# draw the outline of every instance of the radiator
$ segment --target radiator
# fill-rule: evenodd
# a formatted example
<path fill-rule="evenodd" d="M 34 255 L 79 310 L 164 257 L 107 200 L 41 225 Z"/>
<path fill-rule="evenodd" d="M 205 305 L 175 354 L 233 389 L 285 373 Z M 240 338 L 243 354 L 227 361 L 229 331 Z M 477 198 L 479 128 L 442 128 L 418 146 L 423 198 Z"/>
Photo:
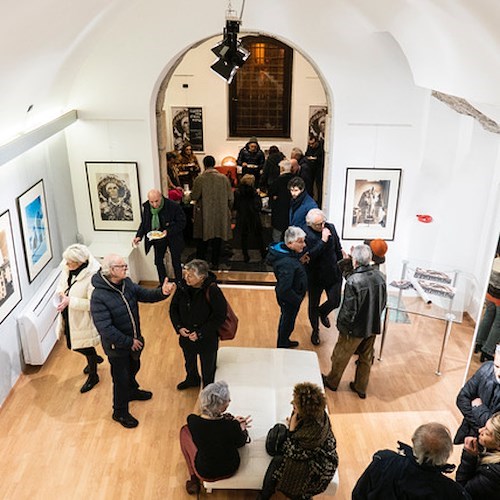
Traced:
<path fill-rule="evenodd" d="M 25 363 L 32 365 L 42 365 L 46 360 L 57 340 L 56 326 L 58 314 L 54 303 L 54 299 L 57 286 L 62 271 L 58 268 L 53 270 L 47 279 L 38 288 L 34 296 L 29 302 L 26 307 L 17 318 L 20 332 L 21 342 Z"/>

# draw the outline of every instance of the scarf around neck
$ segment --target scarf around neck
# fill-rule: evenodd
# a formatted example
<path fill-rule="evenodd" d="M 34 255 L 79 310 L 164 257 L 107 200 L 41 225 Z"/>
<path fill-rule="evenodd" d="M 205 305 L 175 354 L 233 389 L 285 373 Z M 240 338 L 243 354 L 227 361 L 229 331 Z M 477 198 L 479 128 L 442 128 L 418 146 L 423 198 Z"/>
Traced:
<path fill-rule="evenodd" d="M 163 209 L 164 205 L 164 199 L 163 196 L 160 204 L 158 208 L 153 208 L 150 204 L 151 215 L 152 213 L 151 228 L 153 230 L 158 230 L 160 229 L 160 225 L 159 212 Z"/>

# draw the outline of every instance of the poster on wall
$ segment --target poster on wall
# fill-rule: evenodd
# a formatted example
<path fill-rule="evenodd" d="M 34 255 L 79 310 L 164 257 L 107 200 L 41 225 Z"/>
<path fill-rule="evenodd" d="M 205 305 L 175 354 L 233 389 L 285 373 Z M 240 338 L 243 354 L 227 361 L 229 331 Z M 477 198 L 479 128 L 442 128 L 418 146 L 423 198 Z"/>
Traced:
<path fill-rule="evenodd" d="M 309 124 L 308 131 L 309 137 L 313 136 L 320 140 L 324 141 L 325 137 L 326 122 L 326 118 L 328 111 L 327 106 L 309 106 Z"/>
<path fill-rule="evenodd" d="M 184 143 L 190 143 L 194 152 L 203 152 L 204 148 L 203 133 L 203 114 L 202 107 L 172 107 L 172 124 L 174 149 L 180 151 Z"/>
<path fill-rule="evenodd" d="M 141 221 L 141 208 L 137 166 L 137 162 L 85 162 L 92 215 L 95 230 L 124 231 L 136 231 Z"/>
<path fill-rule="evenodd" d="M 347 168 L 343 220 L 342 238 L 349 240 L 361 240 L 379 238 L 386 240 L 393 240 L 395 229 L 400 183 L 401 169 Z"/>
<path fill-rule="evenodd" d="M 20 287 L 16 257 L 14 251 L 13 236 L 10 215 L 8 210 L 0 215 L 0 324 L 20 301 L 22 297 Z"/>
<path fill-rule="evenodd" d="M 52 251 L 47 210 L 46 205 L 43 180 L 41 180 L 17 198 L 17 203 L 22 231 L 24 250 L 29 280 L 31 283 L 52 258 Z"/>

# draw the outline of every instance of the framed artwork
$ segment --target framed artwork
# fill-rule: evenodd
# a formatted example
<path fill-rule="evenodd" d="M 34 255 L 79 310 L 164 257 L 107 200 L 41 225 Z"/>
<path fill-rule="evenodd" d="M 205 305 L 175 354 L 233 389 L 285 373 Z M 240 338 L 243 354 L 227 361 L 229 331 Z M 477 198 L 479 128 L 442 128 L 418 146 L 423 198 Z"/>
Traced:
<path fill-rule="evenodd" d="M 386 240 L 393 240 L 394 236 L 400 185 L 401 169 L 347 168 L 344 207 L 342 238 L 349 240 L 361 240 L 379 238 Z"/>
<path fill-rule="evenodd" d="M 13 236 L 10 215 L 8 210 L 0 214 L 0 324 L 22 299 L 21 294 L 16 257 L 14 251 Z"/>
<path fill-rule="evenodd" d="M 309 106 L 309 118 L 308 137 L 313 136 L 320 140 L 324 141 L 325 137 L 326 122 L 326 118 L 328 111 L 327 106 Z"/>
<path fill-rule="evenodd" d="M 93 222 L 95 230 L 124 231 L 136 231 L 141 221 L 141 209 L 137 162 L 85 162 Z"/>
<path fill-rule="evenodd" d="M 172 107 L 172 121 L 173 141 L 174 149 L 180 151 L 184 143 L 189 142 L 192 146 L 193 152 L 203 152 L 204 148 L 203 129 L 203 112 L 202 107 Z"/>
<path fill-rule="evenodd" d="M 52 258 L 52 250 L 47 209 L 46 204 L 43 180 L 41 180 L 16 199 L 17 203 L 22 233 L 24 250 L 29 280 L 31 283 Z"/>

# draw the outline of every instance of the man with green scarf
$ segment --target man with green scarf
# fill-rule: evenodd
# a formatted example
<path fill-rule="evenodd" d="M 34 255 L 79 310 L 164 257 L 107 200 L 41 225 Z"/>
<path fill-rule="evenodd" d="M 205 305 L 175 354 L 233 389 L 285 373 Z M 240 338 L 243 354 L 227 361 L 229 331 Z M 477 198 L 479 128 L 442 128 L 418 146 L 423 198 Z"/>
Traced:
<path fill-rule="evenodd" d="M 152 246 L 154 248 L 155 256 L 155 265 L 157 269 L 160 285 L 164 282 L 165 277 L 167 277 L 165 262 L 165 253 L 169 247 L 174 270 L 176 283 L 182 279 L 182 275 L 181 254 L 184 247 L 183 230 L 186 224 L 186 217 L 180 205 L 164 197 L 159 190 L 153 189 L 148 192 L 148 200 L 143 205 L 142 221 L 132 244 L 137 245 L 145 235 L 145 250 L 147 254 Z M 148 238 L 147 235 L 150 231 L 157 231 L 162 234 L 154 238 Z"/>

